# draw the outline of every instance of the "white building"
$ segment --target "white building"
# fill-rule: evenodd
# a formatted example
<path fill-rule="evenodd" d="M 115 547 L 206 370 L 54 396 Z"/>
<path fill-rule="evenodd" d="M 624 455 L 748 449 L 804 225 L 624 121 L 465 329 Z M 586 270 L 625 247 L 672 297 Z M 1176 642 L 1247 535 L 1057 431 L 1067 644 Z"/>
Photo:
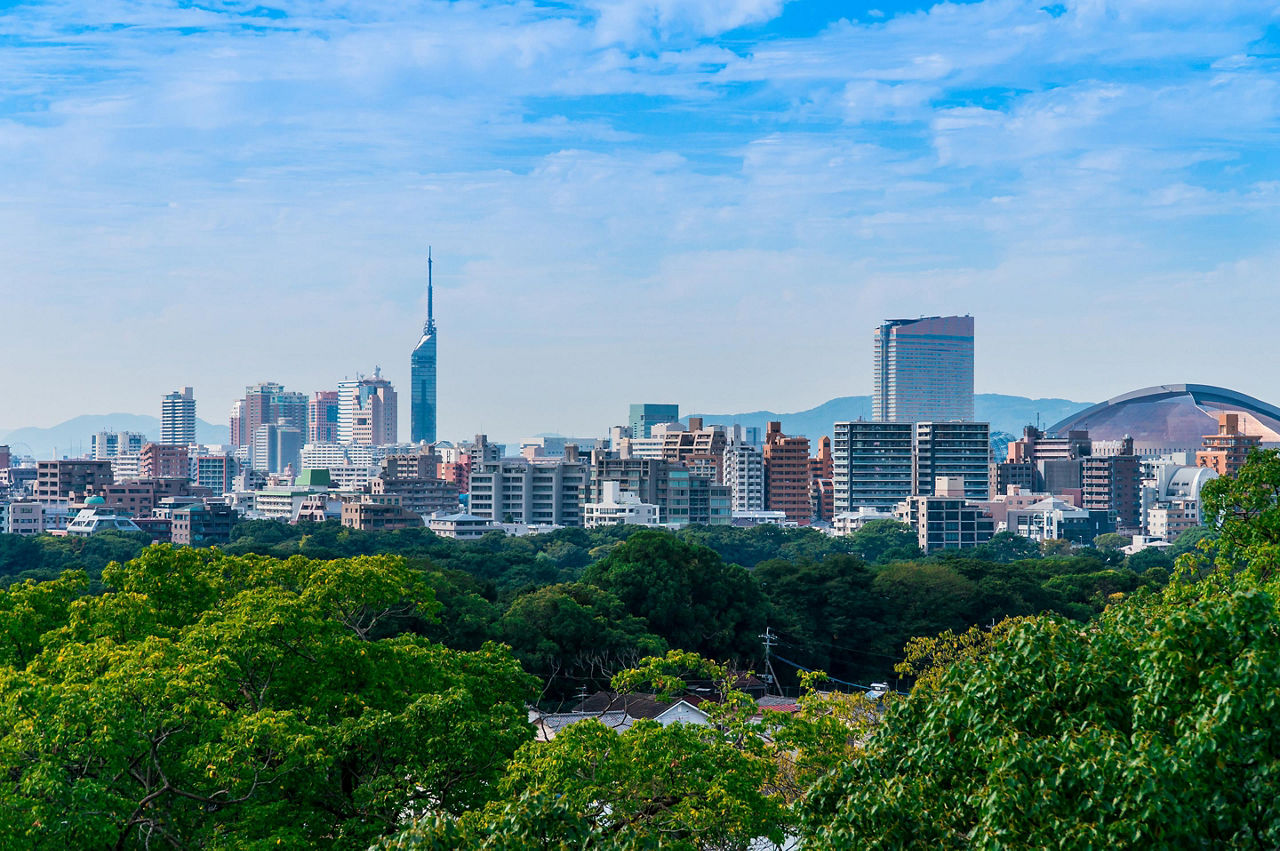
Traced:
<path fill-rule="evenodd" d="M 253 509 L 256 515 L 262 518 L 288 522 L 295 521 L 304 502 L 315 492 L 311 489 L 300 489 L 288 487 L 269 487 L 253 492 Z"/>
<path fill-rule="evenodd" d="M 798 522 L 793 520 L 788 521 L 785 512 L 781 511 L 758 510 L 754 511 L 733 511 L 731 525 L 738 527 L 752 527 L 762 525 L 774 525 L 790 527 L 798 527 Z"/>
<path fill-rule="evenodd" d="M 1024 508 L 1016 508 L 1007 510 L 1005 524 L 1008 531 L 1038 543 L 1048 540 L 1075 539 L 1072 527 L 1089 524 L 1090 512 L 1053 497 L 1049 497 Z"/>
<path fill-rule="evenodd" d="M 839 512 L 834 515 L 832 522 L 832 533 L 840 536 L 851 535 L 861 529 L 868 523 L 874 520 L 895 520 L 894 513 L 864 506 L 854 511 Z"/>
<path fill-rule="evenodd" d="M 464 513 L 454 514 L 437 514 L 429 516 L 427 525 L 433 533 L 441 536 L 462 540 L 474 540 L 495 529 L 494 524 L 486 518 Z"/>
<path fill-rule="evenodd" d="M 655 505 L 641 502 L 640 498 L 633 493 L 621 491 L 619 481 L 605 481 L 601 482 L 602 498 L 599 502 L 583 504 L 583 515 L 584 525 L 588 528 L 603 526 L 625 524 L 649 526 L 659 525 L 659 508 Z"/>
<path fill-rule="evenodd" d="M 70 537 L 88 537 L 94 534 L 105 531 L 139 532 L 143 531 L 126 515 L 119 514 L 113 509 L 107 508 L 103 497 L 95 496 L 86 500 L 85 505 L 66 526 L 66 535 Z"/>
<path fill-rule="evenodd" d="M 130 454 L 137 455 L 147 441 L 145 434 L 136 432 L 117 432 L 101 431 L 91 436 L 91 451 L 93 460 L 109 460 L 121 455 Z"/>
<path fill-rule="evenodd" d="M 735 514 L 760 511 L 764 510 L 764 472 L 762 451 L 760 447 L 744 443 L 731 443 L 725 447 L 723 466 L 723 483 L 730 488 L 731 511 Z"/>

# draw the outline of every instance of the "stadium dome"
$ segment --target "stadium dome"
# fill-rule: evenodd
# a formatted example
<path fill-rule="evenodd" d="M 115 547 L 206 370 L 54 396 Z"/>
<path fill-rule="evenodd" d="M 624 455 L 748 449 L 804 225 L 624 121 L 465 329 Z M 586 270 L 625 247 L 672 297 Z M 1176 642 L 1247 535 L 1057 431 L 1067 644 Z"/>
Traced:
<path fill-rule="evenodd" d="M 1155 386 L 1129 392 L 1092 406 L 1060 421 L 1048 429 L 1048 433 L 1063 435 L 1072 430 L 1087 430 L 1093 440 L 1118 440 L 1131 435 L 1136 445 L 1152 449 L 1192 449 L 1200 447 L 1204 436 L 1218 432 L 1217 413 L 1224 411 L 1238 414 L 1242 432 L 1261 436 L 1263 444 L 1280 444 L 1280 408 L 1227 388 L 1196 384 L 1176 384 Z"/>

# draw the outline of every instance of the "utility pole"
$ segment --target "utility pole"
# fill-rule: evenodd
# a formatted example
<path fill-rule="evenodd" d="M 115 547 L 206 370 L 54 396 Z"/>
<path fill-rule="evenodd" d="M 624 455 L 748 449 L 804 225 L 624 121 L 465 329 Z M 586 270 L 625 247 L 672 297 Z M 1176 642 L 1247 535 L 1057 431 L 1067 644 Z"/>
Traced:
<path fill-rule="evenodd" d="M 765 632 L 759 636 L 762 640 L 764 647 L 764 671 L 762 675 L 767 687 L 766 693 L 770 693 L 773 689 L 777 688 L 777 679 L 771 663 L 771 649 L 776 645 L 777 639 L 776 635 L 772 634 L 770 626 L 766 626 Z M 782 694 L 778 688 L 777 694 Z"/>

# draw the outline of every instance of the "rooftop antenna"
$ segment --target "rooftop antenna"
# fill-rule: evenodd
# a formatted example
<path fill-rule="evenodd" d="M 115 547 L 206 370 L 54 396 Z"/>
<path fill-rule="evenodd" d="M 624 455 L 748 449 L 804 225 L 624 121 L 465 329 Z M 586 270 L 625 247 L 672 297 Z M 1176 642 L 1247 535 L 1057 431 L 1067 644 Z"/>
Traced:
<path fill-rule="evenodd" d="M 425 328 L 425 332 L 429 334 L 435 334 L 435 328 L 433 314 L 433 262 L 431 252 L 431 248 L 429 245 L 428 254 L 428 314 Z"/>

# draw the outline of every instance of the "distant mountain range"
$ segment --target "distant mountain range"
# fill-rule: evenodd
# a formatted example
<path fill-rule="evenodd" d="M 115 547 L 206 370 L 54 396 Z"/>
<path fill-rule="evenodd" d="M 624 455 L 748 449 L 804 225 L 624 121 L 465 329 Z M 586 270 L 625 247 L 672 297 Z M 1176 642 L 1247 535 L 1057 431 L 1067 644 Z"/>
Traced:
<path fill-rule="evenodd" d="M 0 444 L 8 444 L 16 455 L 31 455 L 40 460 L 87 454 L 90 450 L 91 435 L 101 431 L 124 431 L 141 432 L 151 440 L 159 439 L 160 421 L 156 416 L 121 413 L 102 415 L 82 415 L 48 428 L 27 427 L 0 432 Z M 216 425 L 197 418 L 196 440 L 205 444 L 225 444 L 230 442 L 229 426 Z"/>
<path fill-rule="evenodd" d="M 705 424 L 736 424 L 759 427 L 763 435 L 768 421 L 780 421 L 783 432 L 790 435 L 804 435 L 815 441 L 824 435 L 831 436 L 834 422 L 872 419 L 872 396 L 864 395 L 836 398 L 811 409 L 793 413 L 780 413 L 766 411 L 726 414 L 692 414 L 703 417 Z M 990 423 L 992 432 L 1004 432 L 1020 436 L 1023 428 L 1038 421 L 1042 427 L 1055 423 L 1071 414 L 1089 407 L 1092 403 L 1053 398 L 1036 399 L 998 394 L 975 394 L 975 416 L 977 421 Z"/>
<path fill-rule="evenodd" d="M 0 432 L 0 444 L 9 444 L 15 453 L 42 459 L 81 455 L 89 452 L 91 435 L 100 431 L 142 431 L 150 440 L 158 439 L 160 425 L 157 416 L 115 413 L 103 415 L 83 415 L 48 428 L 21 428 Z M 849 396 L 833 399 L 809 410 L 791 413 L 764 411 L 723 414 L 699 414 L 707 424 L 737 424 L 760 427 L 762 434 L 768 421 L 781 421 L 784 433 L 807 436 L 815 441 L 824 435 L 831 435 L 834 422 L 871 418 L 871 396 Z M 975 399 L 976 420 L 989 422 L 993 431 L 1020 435 L 1024 426 L 1039 421 L 1042 426 L 1052 424 L 1093 404 L 1062 399 L 1035 399 L 997 394 L 976 394 Z M 197 441 L 206 444 L 225 444 L 230 442 L 229 427 L 197 419 Z"/>

